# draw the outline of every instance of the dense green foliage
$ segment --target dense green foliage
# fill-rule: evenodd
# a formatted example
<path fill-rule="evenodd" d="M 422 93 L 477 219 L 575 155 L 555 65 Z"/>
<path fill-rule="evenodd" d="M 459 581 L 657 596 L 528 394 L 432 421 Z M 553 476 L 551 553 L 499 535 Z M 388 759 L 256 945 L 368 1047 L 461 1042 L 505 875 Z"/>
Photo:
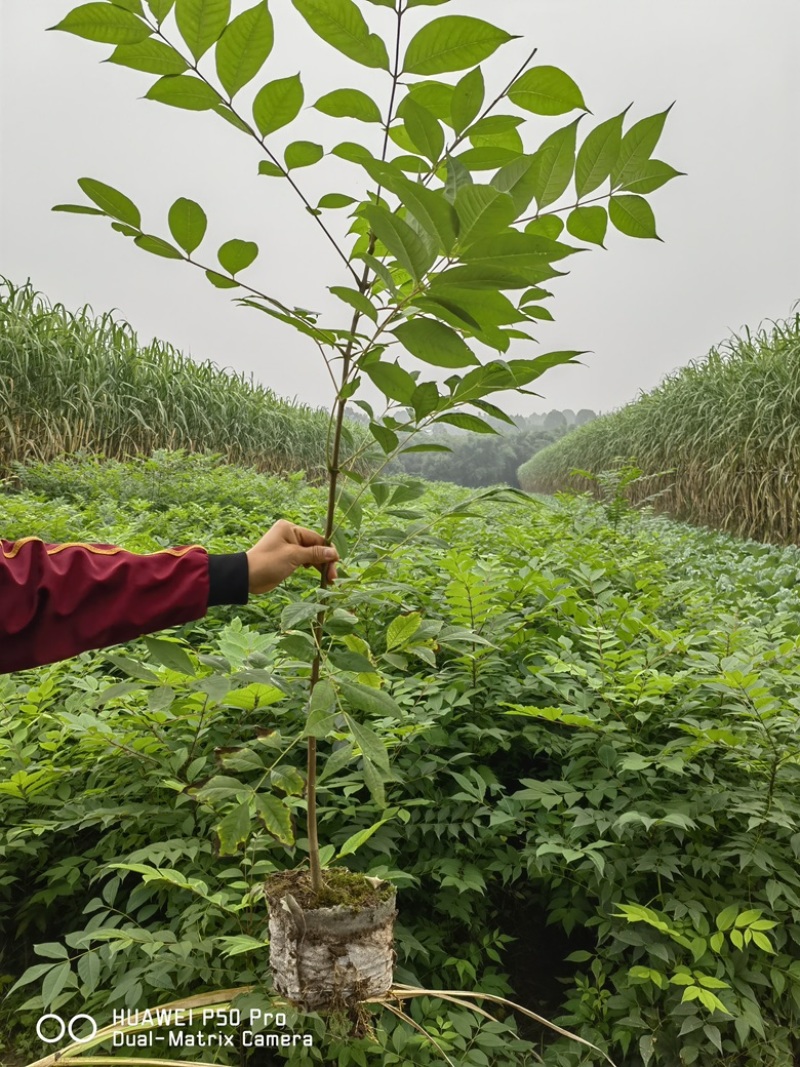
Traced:
<path fill-rule="evenodd" d="M 598 473 L 634 459 L 645 475 L 636 488 L 634 500 L 659 492 L 653 506 L 679 519 L 778 544 L 800 544 L 800 313 L 792 318 L 731 339 L 712 349 L 704 360 L 690 363 L 666 378 L 661 385 L 618 412 L 602 416 L 534 456 L 518 470 L 519 483 L 525 490 L 549 493 L 563 488 L 586 488 L 586 480 L 571 473 L 575 467 Z"/>
<path fill-rule="evenodd" d="M 333 607 L 325 632 L 327 677 L 371 685 L 380 669 L 402 716 L 344 708 L 381 737 L 391 756 L 383 806 L 348 753 L 361 753 L 341 719 L 321 748 L 320 815 L 328 861 L 355 834 L 380 824 L 346 859 L 350 868 L 388 876 L 399 886 L 398 981 L 515 993 L 525 1004 L 608 1050 L 619 1067 L 789 1067 L 800 1052 L 800 813 L 797 732 L 800 683 L 799 551 L 732 541 L 637 513 L 612 516 L 586 498 L 473 505 L 474 516 L 446 515 L 465 494 L 438 484 L 408 506 L 364 504 L 363 531 L 342 563 L 335 595 L 356 606 L 359 622 Z M 0 882 L 1 970 L 8 985 L 30 967 L 7 1003 L 6 1038 L 32 1057 L 44 1054 L 27 1036 L 42 1007 L 94 1012 L 102 1023 L 114 1008 L 152 1005 L 203 990 L 267 980 L 266 912 L 258 888 L 267 871 L 304 863 L 301 737 L 311 650 L 308 605 L 317 591 L 301 572 L 273 593 L 154 637 L 0 679 Z M 314 527 L 324 503 L 321 488 L 218 466 L 214 458 L 159 456 L 146 465 L 81 463 L 19 471 L 25 492 L 0 495 L 3 537 L 107 541 L 138 551 L 197 542 L 219 553 L 247 547 L 279 516 Z M 431 1000 L 411 1009 L 462 1067 L 523 1067 L 537 1050 L 549 1067 L 596 1064 L 599 1057 L 545 1029 L 525 1024 L 520 1043 L 461 1008 Z M 288 1062 L 394 1063 L 400 1067 L 441 1062 L 414 1032 L 384 1013 L 375 1018 L 380 1052 L 365 1039 L 341 1049 L 314 1016 L 302 1020 L 319 1044 Z M 290 808 L 291 823 L 276 817 L 269 798 L 281 796 Z"/>
<path fill-rule="evenodd" d="M 177 352 L 170 344 L 156 340 L 144 347 L 131 326 L 108 312 L 97 318 L 87 306 L 73 313 L 60 304 L 51 305 L 29 282 L 19 287 L 0 275 L 0 477 L 8 474 L 12 461 L 45 460 L 86 449 L 119 459 L 161 448 L 220 451 L 229 462 L 243 462 L 273 474 L 305 470 L 311 480 L 325 474 L 329 414 L 283 400 L 266 388 L 219 369 L 210 360 L 199 364 Z M 364 429 L 351 423 L 345 427 L 345 455 L 370 438 Z M 370 469 L 361 459 L 356 466 L 363 471 Z"/>

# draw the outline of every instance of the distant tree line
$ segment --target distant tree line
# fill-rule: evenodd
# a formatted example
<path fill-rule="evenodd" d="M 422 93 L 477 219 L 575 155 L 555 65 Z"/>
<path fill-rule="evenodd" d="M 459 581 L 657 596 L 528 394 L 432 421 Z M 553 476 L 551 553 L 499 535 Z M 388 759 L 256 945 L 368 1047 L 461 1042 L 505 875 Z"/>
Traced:
<path fill-rule="evenodd" d="M 539 414 L 513 416 L 514 426 L 487 415 L 481 417 L 501 435 L 479 434 L 444 424 L 416 436 L 414 444 L 444 444 L 453 451 L 410 453 L 396 458 L 386 468 L 386 474 L 406 474 L 420 476 L 432 481 L 444 481 L 472 488 L 502 484 L 520 488 L 516 473 L 518 468 L 536 453 L 561 438 L 572 429 L 596 418 L 596 413 L 589 409 L 582 409 L 576 413 L 570 409 Z M 367 425 L 369 421 L 366 415 L 352 410 L 348 415 L 358 422 Z"/>

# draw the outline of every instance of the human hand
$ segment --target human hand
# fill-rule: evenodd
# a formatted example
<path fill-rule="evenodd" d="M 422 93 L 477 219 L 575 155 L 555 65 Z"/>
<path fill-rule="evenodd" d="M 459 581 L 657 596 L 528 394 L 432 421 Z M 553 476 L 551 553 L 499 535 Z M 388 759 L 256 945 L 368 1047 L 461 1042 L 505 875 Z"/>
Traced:
<path fill-rule="evenodd" d="M 334 561 L 339 559 L 337 550 L 333 547 L 326 547 L 323 535 L 282 519 L 277 521 L 263 537 L 246 553 L 249 572 L 249 593 L 256 594 L 271 591 L 300 566 L 316 567 L 322 573 L 326 567 L 328 582 L 337 579 L 337 570 Z"/>

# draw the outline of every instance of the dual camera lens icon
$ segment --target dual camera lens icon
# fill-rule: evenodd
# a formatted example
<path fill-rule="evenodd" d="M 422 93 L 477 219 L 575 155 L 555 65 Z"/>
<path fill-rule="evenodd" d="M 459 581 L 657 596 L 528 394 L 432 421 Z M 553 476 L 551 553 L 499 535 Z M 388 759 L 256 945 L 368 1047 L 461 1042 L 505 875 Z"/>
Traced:
<path fill-rule="evenodd" d="M 50 1013 L 42 1016 L 38 1020 L 36 1026 L 36 1034 L 43 1043 L 54 1044 L 60 1042 L 68 1035 L 72 1042 L 82 1044 L 91 1041 L 96 1035 L 99 1030 L 93 1017 L 87 1014 L 78 1014 L 65 1021 L 60 1015 Z M 91 1026 L 91 1031 L 83 1037 L 77 1036 L 83 1022 L 89 1022 Z"/>

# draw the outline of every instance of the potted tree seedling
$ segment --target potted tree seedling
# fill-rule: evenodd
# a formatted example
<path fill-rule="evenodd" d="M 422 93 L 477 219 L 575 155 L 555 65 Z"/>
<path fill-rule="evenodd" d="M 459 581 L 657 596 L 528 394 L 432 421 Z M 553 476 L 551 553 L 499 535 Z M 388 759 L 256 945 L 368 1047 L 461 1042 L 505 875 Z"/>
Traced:
<path fill-rule="evenodd" d="M 229 239 L 215 251 L 202 250 L 208 219 L 200 203 L 182 196 L 168 208 L 168 235 L 143 227 L 140 211 L 123 191 L 91 177 L 78 180 L 90 203 L 57 205 L 54 210 L 99 215 L 144 251 L 193 264 L 216 288 L 237 290 L 236 302 L 284 322 L 319 350 L 336 389 L 326 459 L 329 475 L 324 534 L 345 561 L 353 532 L 361 523 L 360 500 L 368 491 L 377 503 L 398 504 L 415 494 L 379 478 L 384 466 L 398 454 L 445 447 L 413 441 L 427 427 L 448 424 L 479 433 L 496 433 L 481 415 L 513 422 L 489 397 L 503 391 L 533 395 L 526 387 L 552 367 L 576 362 L 577 350 L 532 354 L 531 326 L 549 318 L 547 282 L 564 275 L 567 257 L 604 241 L 608 223 L 631 237 L 659 239 L 646 195 L 680 173 L 652 156 L 669 110 L 640 119 L 623 132 L 627 109 L 585 130 L 589 112 L 581 91 L 567 72 L 536 60 L 536 49 L 501 66 L 497 89 L 488 92 L 482 63 L 519 38 L 480 18 L 439 10 L 445 0 L 291 0 L 311 31 L 359 67 L 381 73 L 385 84 L 377 94 L 347 85 L 333 86 L 313 103 L 325 144 L 288 137 L 288 129 L 307 103 L 302 74 L 269 78 L 276 28 L 267 0 L 234 13 L 229 0 L 102 0 L 79 5 L 54 28 L 114 47 L 107 61 L 151 75 L 145 98 L 184 110 L 212 112 L 254 145 L 254 180 L 287 182 L 298 198 L 298 221 L 334 247 L 341 265 L 329 288 L 337 308 L 322 315 L 288 300 L 241 278 L 258 258 L 258 243 L 250 237 Z M 303 608 L 313 639 L 306 719 L 308 869 L 277 873 L 265 887 L 270 910 L 271 966 L 276 990 L 305 1012 L 350 1009 L 391 992 L 397 1002 L 420 991 L 392 985 L 394 887 L 321 863 L 317 824 L 317 749 L 344 722 L 372 797 L 382 803 L 389 769 L 386 747 L 368 720 L 373 713 L 401 715 L 383 675 L 380 688 L 358 683 L 359 669 L 334 670 L 322 653 L 323 630 L 337 596 L 340 613 L 346 591 L 330 589 L 323 573 L 315 602 Z M 381 464 L 370 478 L 357 472 L 358 451 L 344 459 L 345 411 L 350 400 L 366 414 Z M 313 203 L 304 189 L 303 172 L 330 156 L 350 162 L 354 181 L 348 192 L 330 191 Z M 381 415 L 357 393 L 367 378 L 387 402 Z M 336 139 L 336 120 L 362 124 L 358 142 Z M 277 823 L 289 817 L 275 796 L 261 813 Z M 433 370 L 451 372 L 443 384 L 425 375 Z"/>

